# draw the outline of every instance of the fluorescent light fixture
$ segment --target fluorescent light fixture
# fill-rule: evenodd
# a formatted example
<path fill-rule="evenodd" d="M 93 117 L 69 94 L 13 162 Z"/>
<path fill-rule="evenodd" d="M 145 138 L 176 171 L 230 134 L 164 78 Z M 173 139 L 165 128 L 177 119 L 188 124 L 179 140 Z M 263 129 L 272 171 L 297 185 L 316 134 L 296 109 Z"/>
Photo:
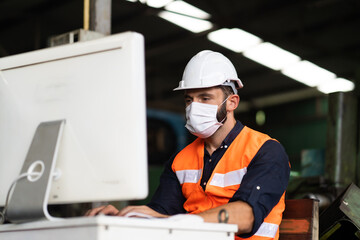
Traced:
<path fill-rule="evenodd" d="M 244 56 L 252 60 L 268 67 L 274 70 L 282 70 L 285 66 L 296 63 L 296 62 L 300 61 L 300 57 L 297 56 L 268 42 L 265 42 L 247 50 L 243 54 Z"/>
<path fill-rule="evenodd" d="M 195 33 L 196 33 L 211 29 L 213 27 L 212 23 L 208 21 L 195 18 L 186 16 L 184 15 L 174 13 L 165 11 L 163 11 L 159 13 L 159 17 L 160 17 L 175 24 L 179 26 Z"/>
<path fill-rule="evenodd" d="M 325 82 L 317 87 L 319 91 L 323 92 L 323 93 L 327 94 L 335 92 L 346 92 L 354 90 L 355 86 L 355 85 L 352 81 L 342 78 L 338 78 L 336 79 L 335 79 Z"/>
<path fill-rule="evenodd" d="M 158 8 L 164 7 L 165 6 L 174 0 L 147 0 L 146 4 L 151 7 Z"/>
<path fill-rule="evenodd" d="M 133 2 L 137 2 L 137 0 L 128 0 L 126 1 Z"/>
<path fill-rule="evenodd" d="M 202 19 L 209 19 L 211 15 L 204 11 L 198 8 L 183 1 L 174 1 L 165 6 L 165 8 L 166 10 L 174 12 L 179 13 L 190 16 Z M 157 0 L 153 0 L 155 1 Z"/>
<path fill-rule="evenodd" d="M 208 39 L 218 44 L 235 52 L 241 52 L 246 50 L 257 45 L 262 42 L 262 40 L 256 36 L 240 29 L 236 28 L 230 29 L 225 28 L 215 31 L 214 31 L 208 34 Z"/>
<path fill-rule="evenodd" d="M 282 70 L 282 73 L 287 76 L 293 79 L 303 83 L 311 87 L 314 87 L 319 85 L 330 80 L 332 80 L 336 78 L 335 74 L 312 63 L 304 60 L 296 63 L 292 65 L 288 66 Z"/>

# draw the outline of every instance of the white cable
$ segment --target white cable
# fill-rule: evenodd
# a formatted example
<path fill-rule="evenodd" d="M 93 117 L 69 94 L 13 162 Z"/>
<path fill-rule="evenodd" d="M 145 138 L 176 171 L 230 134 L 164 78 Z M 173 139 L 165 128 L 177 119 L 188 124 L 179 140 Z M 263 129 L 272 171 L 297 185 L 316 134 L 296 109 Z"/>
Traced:
<path fill-rule="evenodd" d="M 40 175 L 40 173 L 34 172 L 30 173 L 24 173 L 20 175 L 14 180 L 10 186 L 10 187 L 7 194 L 5 204 L 3 209 L 1 213 L 0 211 L 0 224 L 3 224 L 5 221 L 6 212 L 8 205 L 8 201 L 12 190 L 14 186 L 20 179 L 30 176 L 35 177 L 39 175 Z"/>

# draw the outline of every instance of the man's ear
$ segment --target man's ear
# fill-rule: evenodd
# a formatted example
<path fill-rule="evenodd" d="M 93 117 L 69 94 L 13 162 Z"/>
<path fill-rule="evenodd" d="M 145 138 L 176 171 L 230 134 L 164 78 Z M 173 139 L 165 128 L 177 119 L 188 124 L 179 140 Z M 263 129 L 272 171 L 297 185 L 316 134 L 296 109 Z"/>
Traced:
<path fill-rule="evenodd" d="M 239 104 L 240 98 L 237 94 L 233 94 L 228 98 L 227 105 L 227 111 L 229 112 L 233 111 L 237 108 Z"/>

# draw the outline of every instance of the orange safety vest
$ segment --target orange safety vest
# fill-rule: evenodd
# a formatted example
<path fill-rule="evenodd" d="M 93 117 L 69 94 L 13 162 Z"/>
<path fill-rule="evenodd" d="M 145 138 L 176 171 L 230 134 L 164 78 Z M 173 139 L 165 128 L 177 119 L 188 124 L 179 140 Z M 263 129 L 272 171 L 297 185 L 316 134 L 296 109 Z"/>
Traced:
<path fill-rule="evenodd" d="M 271 139 L 269 136 L 251 129 L 245 126 L 231 144 L 215 168 L 209 180 L 206 185 L 205 192 L 200 185 L 203 169 L 204 147 L 204 140 L 199 138 L 179 152 L 175 158 L 172 165 L 172 169 L 175 173 L 182 187 L 182 192 L 186 200 L 184 204 L 184 209 L 190 213 L 197 213 L 226 204 L 230 200 L 241 184 L 242 178 L 246 174 L 248 166 L 260 148 L 266 141 Z M 264 220 L 257 232 L 251 237 L 246 239 L 257 240 L 278 239 L 279 235 L 279 227 L 282 217 L 282 213 L 285 208 L 284 193 L 278 203 Z M 243 239 L 236 236 L 235 239 Z"/>

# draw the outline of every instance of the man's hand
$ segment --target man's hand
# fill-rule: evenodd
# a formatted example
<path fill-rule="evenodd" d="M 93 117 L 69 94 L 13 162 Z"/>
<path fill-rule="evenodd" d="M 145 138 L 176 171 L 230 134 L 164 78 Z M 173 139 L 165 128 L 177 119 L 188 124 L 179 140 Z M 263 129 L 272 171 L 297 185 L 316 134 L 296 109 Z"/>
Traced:
<path fill-rule="evenodd" d="M 102 206 L 88 210 L 85 214 L 85 216 L 94 216 L 102 214 L 104 215 L 117 216 L 119 212 L 119 210 L 112 205 L 106 205 Z"/>
<path fill-rule="evenodd" d="M 142 206 L 128 206 L 123 209 L 119 212 L 118 216 L 123 216 L 127 214 L 128 213 L 132 212 L 144 214 L 154 217 L 162 218 L 169 217 L 168 215 L 161 214 L 157 212 L 145 205 L 140 205 Z M 135 215 L 136 217 L 136 214 Z"/>
<path fill-rule="evenodd" d="M 161 214 L 144 205 L 140 206 L 130 206 L 126 207 L 120 211 L 112 205 L 106 205 L 100 207 L 88 210 L 85 214 L 85 216 L 95 216 L 101 214 L 113 216 L 123 216 L 130 212 L 132 212 L 149 215 L 149 216 L 162 218 L 167 217 L 169 216 L 167 215 Z"/>

